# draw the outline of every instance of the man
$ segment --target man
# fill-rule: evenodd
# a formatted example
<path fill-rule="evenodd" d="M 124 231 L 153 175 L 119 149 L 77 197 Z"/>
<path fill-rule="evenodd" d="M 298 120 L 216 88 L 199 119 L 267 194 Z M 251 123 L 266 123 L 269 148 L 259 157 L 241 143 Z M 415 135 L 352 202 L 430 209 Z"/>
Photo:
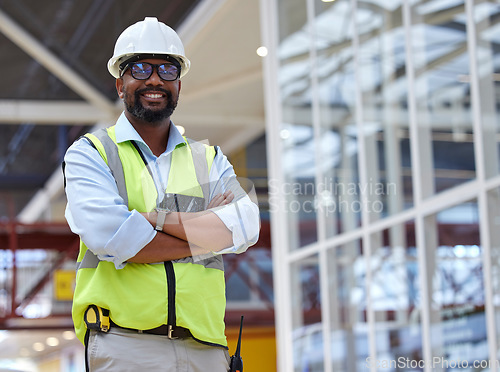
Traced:
<path fill-rule="evenodd" d="M 259 223 L 258 207 L 240 187 L 231 165 L 220 149 L 184 139 L 170 119 L 177 104 L 181 87 L 180 78 L 188 72 L 190 63 L 184 54 L 183 45 L 175 31 L 156 19 L 148 17 L 126 29 L 117 40 L 113 56 L 108 63 L 108 69 L 115 78 L 118 95 L 126 108 L 113 127 L 100 130 L 77 141 L 68 150 L 65 157 L 66 192 L 68 201 L 66 215 L 70 227 L 81 239 L 76 285 L 73 306 L 73 318 L 77 335 L 86 347 L 87 371 L 228 371 L 229 358 L 224 330 L 225 294 L 222 253 L 242 253 L 258 239 Z"/>

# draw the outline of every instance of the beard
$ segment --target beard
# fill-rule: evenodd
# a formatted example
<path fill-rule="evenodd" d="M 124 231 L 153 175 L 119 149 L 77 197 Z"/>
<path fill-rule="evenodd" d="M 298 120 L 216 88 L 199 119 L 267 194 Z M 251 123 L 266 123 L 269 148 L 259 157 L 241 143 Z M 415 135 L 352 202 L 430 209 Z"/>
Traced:
<path fill-rule="evenodd" d="M 128 94 L 125 94 L 124 100 L 127 111 L 137 118 L 141 120 L 149 123 L 153 123 L 160 122 L 165 119 L 169 118 L 173 113 L 177 105 L 178 99 L 174 99 L 171 92 L 161 89 L 144 89 L 138 90 L 134 93 L 134 98 L 131 104 L 128 99 Z M 165 107 L 157 110 L 149 109 L 145 108 L 140 101 L 140 94 L 149 91 L 159 91 L 165 94 L 167 98 L 167 103 Z"/>

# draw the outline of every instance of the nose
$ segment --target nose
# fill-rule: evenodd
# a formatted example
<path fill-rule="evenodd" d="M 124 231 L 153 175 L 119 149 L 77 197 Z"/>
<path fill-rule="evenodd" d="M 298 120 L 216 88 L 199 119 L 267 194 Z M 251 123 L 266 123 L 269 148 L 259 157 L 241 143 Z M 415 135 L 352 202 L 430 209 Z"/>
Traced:
<path fill-rule="evenodd" d="M 163 84 L 163 80 L 160 77 L 158 73 L 158 68 L 156 65 L 154 68 L 153 66 L 153 71 L 151 75 L 145 82 L 146 85 L 161 85 Z"/>

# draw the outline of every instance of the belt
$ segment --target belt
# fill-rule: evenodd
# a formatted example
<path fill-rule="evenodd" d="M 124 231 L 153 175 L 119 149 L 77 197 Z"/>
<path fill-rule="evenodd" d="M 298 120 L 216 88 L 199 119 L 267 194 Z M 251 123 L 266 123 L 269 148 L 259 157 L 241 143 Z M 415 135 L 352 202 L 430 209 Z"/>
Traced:
<path fill-rule="evenodd" d="M 168 336 L 168 338 L 173 339 L 182 339 L 192 337 L 192 335 L 188 328 L 181 327 L 174 327 L 166 325 L 165 324 L 158 327 L 146 330 L 141 330 L 119 326 L 110 319 L 110 326 L 133 331 L 140 333 L 144 333 L 148 334 Z"/>

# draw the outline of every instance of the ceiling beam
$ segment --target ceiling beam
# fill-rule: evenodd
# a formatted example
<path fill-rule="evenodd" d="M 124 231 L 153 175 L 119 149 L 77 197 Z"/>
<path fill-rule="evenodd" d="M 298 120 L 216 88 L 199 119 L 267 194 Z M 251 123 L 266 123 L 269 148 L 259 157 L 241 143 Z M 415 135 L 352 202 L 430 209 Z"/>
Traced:
<path fill-rule="evenodd" d="M 228 115 L 220 114 L 222 115 L 193 114 L 180 112 L 176 112 L 171 119 L 175 122 L 173 123 L 178 123 L 185 127 L 201 127 L 206 128 L 207 126 L 212 127 L 235 128 L 249 126 L 258 127 L 263 129 L 265 126 L 265 120 L 264 116 L 252 115 Z"/>
<path fill-rule="evenodd" d="M 221 148 L 224 150 L 224 153 L 229 154 L 241 148 L 245 147 L 264 134 L 265 130 L 265 124 L 263 119 L 261 125 L 257 126 L 250 126 L 243 129 L 235 135 L 228 141 L 221 144 Z"/>
<path fill-rule="evenodd" d="M 207 24 L 215 18 L 221 11 L 227 0 L 204 0 L 198 4 L 177 29 L 177 32 L 185 45 L 185 49 L 193 49 L 197 46 L 198 39 L 201 35 L 205 35 L 210 30 L 207 30 Z"/>
<path fill-rule="evenodd" d="M 45 184 L 43 188 L 40 188 L 29 202 L 17 216 L 19 222 L 27 224 L 38 222 L 43 213 L 48 211 L 51 201 L 61 194 L 63 191 L 64 177 L 61 169 L 58 169 L 53 173 Z"/>
<path fill-rule="evenodd" d="M 258 67 L 253 68 L 242 71 L 238 71 L 237 73 L 224 76 L 223 78 L 219 78 L 215 81 L 210 81 L 209 83 L 198 85 L 194 85 L 191 87 L 189 92 L 181 94 L 182 103 L 211 96 L 217 93 L 230 91 L 231 90 L 256 81 L 260 81 L 262 78 L 262 69 L 260 64 Z"/>
<path fill-rule="evenodd" d="M 29 202 L 18 215 L 17 218 L 20 223 L 31 224 L 36 222 L 42 219 L 43 213 L 47 212 L 52 201 L 61 196 L 64 192 L 63 186 L 64 184 L 64 177 L 61 169 L 57 169 L 48 179 L 43 188 L 39 189 L 37 192 Z M 90 131 L 91 132 L 106 126 L 106 122 L 100 122 L 93 127 Z"/>
<path fill-rule="evenodd" d="M 25 52 L 37 61 L 79 95 L 96 107 L 106 112 L 113 114 L 117 111 L 113 101 L 112 102 L 98 90 L 90 84 L 61 60 L 45 46 L 32 36 L 23 28 L 16 23 L 4 12 L 0 9 L 0 32 L 2 33 Z"/>
<path fill-rule="evenodd" d="M 20 124 L 27 123 L 56 125 L 63 124 L 67 125 L 92 124 L 101 121 L 105 121 L 114 122 L 118 115 L 118 109 L 116 114 L 112 115 L 109 111 L 96 110 L 95 106 L 83 101 L 54 101 L 32 100 L 0 100 L 0 124 Z"/>

